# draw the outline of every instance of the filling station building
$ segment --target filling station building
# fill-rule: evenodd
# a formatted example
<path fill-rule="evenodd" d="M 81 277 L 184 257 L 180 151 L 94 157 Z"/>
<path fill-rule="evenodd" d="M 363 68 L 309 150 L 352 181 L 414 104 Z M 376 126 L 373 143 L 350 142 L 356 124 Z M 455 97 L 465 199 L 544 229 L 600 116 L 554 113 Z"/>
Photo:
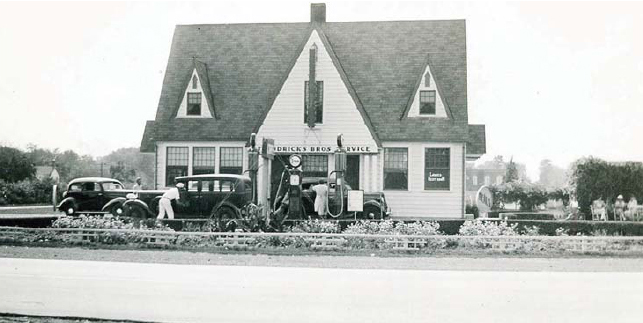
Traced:
<path fill-rule="evenodd" d="M 462 218 L 465 210 L 465 161 L 475 160 L 485 153 L 485 126 L 468 124 L 467 89 L 466 31 L 465 20 L 349 22 L 327 22 L 325 4 L 311 4 L 310 23 L 273 23 L 178 25 L 175 30 L 155 120 L 146 122 L 140 151 L 155 154 L 155 188 L 172 186 L 176 176 L 212 173 L 242 174 L 248 170 L 249 137 L 255 132 L 259 147 L 264 138 L 274 140 L 274 160 L 260 158 L 258 177 L 258 202 L 266 204 L 273 198 L 287 157 L 292 153 L 302 154 L 304 177 L 326 177 L 333 169 L 337 134 L 343 133 L 347 155 L 346 182 L 354 189 L 384 193 L 395 217 Z"/>

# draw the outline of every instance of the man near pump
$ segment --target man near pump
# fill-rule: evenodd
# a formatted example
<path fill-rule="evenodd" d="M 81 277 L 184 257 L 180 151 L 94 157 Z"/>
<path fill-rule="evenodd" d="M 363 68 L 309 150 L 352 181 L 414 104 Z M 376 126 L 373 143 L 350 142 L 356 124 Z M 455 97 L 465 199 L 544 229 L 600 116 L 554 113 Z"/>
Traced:
<path fill-rule="evenodd" d="M 141 177 L 137 177 L 134 184 L 132 189 L 135 190 L 141 190 L 143 189 L 142 185 L 142 181 Z"/>
<path fill-rule="evenodd" d="M 318 184 L 313 186 L 312 189 L 316 194 L 316 197 L 314 203 L 314 208 L 317 213 L 321 218 L 325 218 L 327 207 L 326 203 L 328 199 L 328 187 L 326 184 L 326 180 L 322 178 L 319 180 Z"/>
<path fill-rule="evenodd" d="M 639 219 L 638 203 L 636 197 L 632 195 L 627 205 L 627 211 L 625 211 L 626 218 L 627 218 L 633 221 L 638 221 Z"/>
<path fill-rule="evenodd" d="M 168 219 L 174 219 L 174 214 L 171 203 L 172 200 L 180 200 L 180 194 L 179 189 L 185 188 L 183 183 L 177 183 L 175 187 L 170 189 L 163 194 L 159 202 L 159 213 L 156 220 L 162 220 L 167 212 Z"/>

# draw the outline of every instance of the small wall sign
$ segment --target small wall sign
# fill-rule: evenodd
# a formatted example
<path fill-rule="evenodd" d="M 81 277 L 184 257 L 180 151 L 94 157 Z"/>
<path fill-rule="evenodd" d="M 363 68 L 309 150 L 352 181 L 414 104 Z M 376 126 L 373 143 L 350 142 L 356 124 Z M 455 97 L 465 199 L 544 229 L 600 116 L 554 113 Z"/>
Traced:
<path fill-rule="evenodd" d="M 362 190 L 349 190 L 348 193 L 348 200 L 347 211 L 350 212 L 362 212 L 363 210 L 364 198 L 364 191 Z"/>

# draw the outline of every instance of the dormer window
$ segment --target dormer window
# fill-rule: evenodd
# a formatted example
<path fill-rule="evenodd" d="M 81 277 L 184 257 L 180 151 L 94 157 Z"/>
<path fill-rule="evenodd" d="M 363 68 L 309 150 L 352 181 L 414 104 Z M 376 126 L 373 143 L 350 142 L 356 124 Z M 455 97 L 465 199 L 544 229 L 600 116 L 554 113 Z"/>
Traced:
<path fill-rule="evenodd" d="M 192 82 L 192 89 L 197 89 L 197 80 L 198 80 L 196 75 L 193 75 Z"/>
<path fill-rule="evenodd" d="M 431 73 L 427 72 L 426 73 L 424 76 L 424 87 L 430 87 L 431 81 L 430 83 L 431 76 L 430 78 L 430 74 Z"/>
<path fill-rule="evenodd" d="M 436 115 L 436 91 L 431 90 L 429 91 L 420 91 L 420 115 Z"/>
<path fill-rule="evenodd" d="M 187 114 L 189 116 L 200 116 L 201 114 L 201 104 L 202 100 L 201 97 L 201 93 L 188 93 L 188 97 Z"/>

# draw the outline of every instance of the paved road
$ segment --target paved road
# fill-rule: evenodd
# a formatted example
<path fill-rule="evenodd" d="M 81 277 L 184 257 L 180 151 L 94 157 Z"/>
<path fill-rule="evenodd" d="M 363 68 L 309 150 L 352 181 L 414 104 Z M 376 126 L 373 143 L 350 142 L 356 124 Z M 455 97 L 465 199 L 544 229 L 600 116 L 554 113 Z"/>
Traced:
<path fill-rule="evenodd" d="M 639 272 L 505 272 L 469 271 L 392 270 L 184 265 L 2 258 L 0 262 L 0 312 L 39 315 L 72 316 L 171 322 L 475 322 L 639 322 L 643 316 L 643 273 Z"/>

